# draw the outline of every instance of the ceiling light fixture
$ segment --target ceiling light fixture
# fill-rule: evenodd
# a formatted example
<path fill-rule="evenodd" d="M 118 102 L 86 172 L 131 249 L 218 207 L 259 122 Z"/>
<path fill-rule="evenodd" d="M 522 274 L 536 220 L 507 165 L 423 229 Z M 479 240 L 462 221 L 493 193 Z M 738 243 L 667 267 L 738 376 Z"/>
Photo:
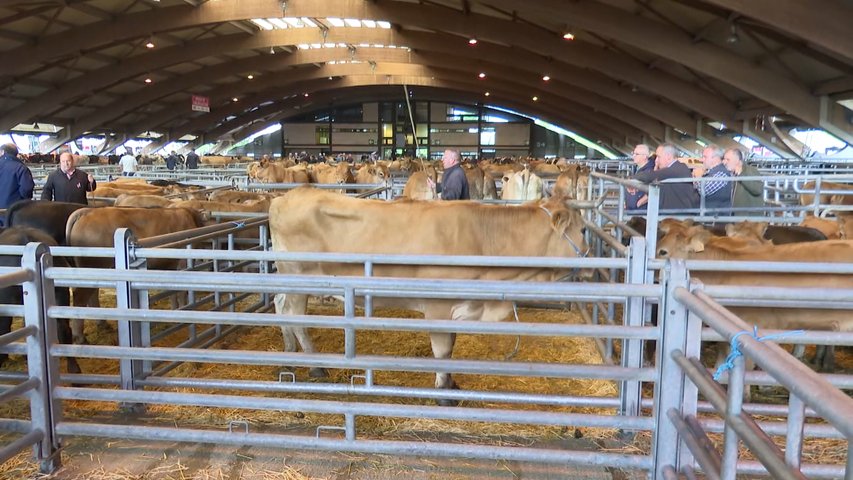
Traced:
<path fill-rule="evenodd" d="M 144 80 L 144 83 L 149 84 L 153 83 L 153 81 L 150 77 L 146 77 Z"/>
<path fill-rule="evenodd" d="M 488 97 L 489 95 L 490 97 L 490 91 L 489 93 L 488 91 L 483 94 Z"/>
<path fill-rule="evenodd" d="M 304 93 L 304 97 L 309 97 L 309 93 Z"/>
<path fill-rule="evenodd" d="M 539 97 L 538 99 L 538 96 L 533 96 L 532 99 L 534 102 L 538 101 Z"/>
<path fill-rule="evenodd" d="M 542 78 L 542 80 L 546 82 L 550 81 L 550 79 L 551 79 L 549 75 L 544 75 Z"/>
<path fill-rule="evenodd" d="M 272 46 L 270 47 L 270 51 L 269 53 L 273 55 L 276 54 L 275 48 Z"/>
<path fill-rule="evenodd" d="M 726 38 L 726 42 L 732 44 L 736 43 L 739 41 L 739 37 L 736 24 L 732 22 L 730 29 L 730 33 L 728 37 Z"/>
<path fill-rule="evenodd" d="M 240 100 L 236 97 L 233 97 L 232 100 L 233 102 L 237 102 Z"/>
<path fill-rule="evenodd" d="M 146 48 L 151 49 L 155 47 L 155 45 L 153 41 L 153 38 L 149 38 L 149 39 L 145 45 Z"/>
<path fill-rule="evenodd" d="M 479 41 L 475 38 L 472 38 L 468 40 L 469 45 L 476 45 L 478 42 Z"/>
<path fill-rule="evenodd" d="M 487 75 L 483 72 L 482 72 L 477 76 L 481 79 L 484 79 L 486 76 Z"/>
<path fill-rule="evenodd" d="M 565 32 L 562 36 L 563 39 L 571 41 L 575 39 L 575 35 L 571 32 Z"/>
<path fill-rule="evenodd" d="M 250 74 L 248 76 L 247 74 L 247 79 L 251 80 L 254 79 L 254 75 Z"/>

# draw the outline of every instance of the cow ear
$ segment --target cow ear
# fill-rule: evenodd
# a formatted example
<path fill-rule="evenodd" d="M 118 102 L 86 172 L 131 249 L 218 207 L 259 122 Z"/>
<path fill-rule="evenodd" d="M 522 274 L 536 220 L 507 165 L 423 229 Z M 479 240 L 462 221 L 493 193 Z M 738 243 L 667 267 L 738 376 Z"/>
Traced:
<path fill-rule="evenodd" d="M 688 252 L 696 253 L 704 251 L 705 247 L 705 243 L 703 239 L 699 237 L 691 238 L 687 248 Z"/>
<path fill-rule="evenodd" d="M 756 225 L 757 230 L 760 235 L 764 235 L 769 225 L 769 222 L 757 222 Z"/>

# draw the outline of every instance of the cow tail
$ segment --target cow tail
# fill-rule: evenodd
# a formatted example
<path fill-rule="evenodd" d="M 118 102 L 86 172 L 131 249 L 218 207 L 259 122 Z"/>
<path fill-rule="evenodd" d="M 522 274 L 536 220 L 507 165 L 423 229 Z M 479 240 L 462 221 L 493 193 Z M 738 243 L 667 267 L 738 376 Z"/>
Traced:
<path fill-rule="evenodd" d="M 87 208 L 83 208 L 75 211 L 70 215 L 67 221 L 66 226 L 66 244 L 70 244 L 71 240 L 71 233 L 76 222 L 90 210 Z"/>
<path fill-rule="evenodd" d="M 23 200 L 14 203 L 7 209 L 4 226 L 9 227 L 13 226 L 14 219 L 15 213 L 21 209 L 26 205 L 32 202 L 31 200 Z"/>

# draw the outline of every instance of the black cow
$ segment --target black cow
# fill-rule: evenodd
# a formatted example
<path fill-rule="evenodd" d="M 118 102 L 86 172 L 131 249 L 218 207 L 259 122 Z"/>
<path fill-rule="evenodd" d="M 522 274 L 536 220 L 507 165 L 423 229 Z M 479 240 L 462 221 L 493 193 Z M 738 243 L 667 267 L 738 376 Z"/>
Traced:
<path fill-rule="evenodd" d="M 15 203 L 7 209 L 5 226 L 10 227 L 30 227 L 43 231 L 52 237 L 56 245 L 66 245 L 66 224 L 69 217 L 73 212 L 88 206 L 75 203 L 44 201 L 21 200 Z"/>
<path fill-rule="evenodd" d="M 25 245 L 31 242 L 40 242 L 50 246 L 56 246 L 56 242 L 51 237 L 39 230 L 31 228 L 5 228 L 0 235 L 0 245 Z M 0 289 L 0 304 L 23 304 L 22 286 L 12 286 Z M 71 329 L 68 319 L 59 319 L 57 323 L 58 342 L 63 343 L 71 343 Z M 70 289 L 66 287 L 55 287 L 55 296 L 57 304 L 63 306 L 70 306 Z M 0 266 L 7 267 L 21 267 L 21 256 L 14 255 L 0 255 Z M 12 316 L 0 316 L 0 335 L 8 334 L 11 330 Z M 75 358 L 67 357 L 66 360 L 69 373 L 81 373 L 80 368 Z M 68 263 L 63 257 L 54 257 L 54 265 L 58 267 L 69 267 Z M 0 354 L 0 367 L 7 360 L 7 354 Z"/>

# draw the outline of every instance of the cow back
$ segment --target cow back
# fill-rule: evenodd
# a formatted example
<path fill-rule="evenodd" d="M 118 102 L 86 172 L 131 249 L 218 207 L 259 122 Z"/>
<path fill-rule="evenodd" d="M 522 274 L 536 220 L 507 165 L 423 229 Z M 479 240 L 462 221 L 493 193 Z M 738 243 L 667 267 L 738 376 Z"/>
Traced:
<path fill-rule="evenodd" d="M 66 245 L 66 225 L 69 218 L 73 213 L 87 206 L 75 203 L 44 201 L 23 200 L 12 205 L 7 211 L 6 226 L 11 227 L 27 227 L 36 229 L 48 235 L 58 245 Z"/>

